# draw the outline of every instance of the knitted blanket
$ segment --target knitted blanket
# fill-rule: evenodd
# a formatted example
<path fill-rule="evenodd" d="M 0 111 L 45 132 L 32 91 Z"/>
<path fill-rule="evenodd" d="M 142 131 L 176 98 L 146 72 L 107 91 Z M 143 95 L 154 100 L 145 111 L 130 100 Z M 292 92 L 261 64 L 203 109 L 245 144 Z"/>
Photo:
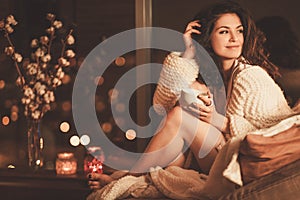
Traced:
<path fill-rule="evenodd" d="M 152 168 L 148 174 L 141 176 L 137 177 L 129 175 L 126 175 L 117 179 L 99 190 L 95 191 L 88 196 L 87 200 L 110 200 L 114 199 L 137 198 L 152 199 L 167 198 L 184 200 L 187 199 L 201 199 L 200 195 L 206 180 L 206 175 L 198 173 L 197 171 L 184 169 L 179 167 L 174 166 L 170 166 L 165 169 L 159 168 L 161 167 Z"/>
<path fill-rule="evenodd" d="M 107 200 L 133 198 L 155 199 L 159 199 L 165 198 L 182 200 L 189 199 L 218 199 L 220 196 L 225 195 L 235 190 L 237 185 L 242 186 L 243 184 L 238 158 L 238 154 L 241 142 L 247 134 L 234 137 L 224 145 L 218 154 L 212 167 L 209 176 L 201 174 L 194 170 L 189 170 L 174 166 L 170 166 L 165 169 L 159 168 L 161 167 L 152 168 L 148 174 L 137 177 L 129 175 L 126 172 L 118 171 L 111 175 L 115 181 L 114 181 L 99 190 L 95 191 L 88 196 L 86 200 Z M 263 135 L 261 136 L 270 137 L 288 129 L 294 125 L 300 125 L 300 114 L 289 117 L 276 125 L 266 129 L 262 129 L 248 134 Z"/>

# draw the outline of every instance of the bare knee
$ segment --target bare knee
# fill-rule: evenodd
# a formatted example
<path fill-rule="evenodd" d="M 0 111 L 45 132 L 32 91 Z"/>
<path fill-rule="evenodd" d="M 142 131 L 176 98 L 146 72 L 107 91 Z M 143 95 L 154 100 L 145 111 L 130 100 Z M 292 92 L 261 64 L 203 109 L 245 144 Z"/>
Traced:
<path fill-rule="evenodd" d="M 169 112 L 166 117 L 165 117 L 161 123 L 159 129 L 158 127 L 157 133 L 162 132 L 168 132 L 168 134 L 169 136 L 173 134 L 173 133 L 176 134 L 179 129 L 179 127 L 181 123 L 182 119 L 181 114 L 182 116 L 182 110 L 180 107 L 176 106 L 170 111 Z"/>
<path fill-rule="evenodd" d="M 166 123 L 168 123 L 172 125 L 180 123 L 182 120 L 182 111 L 183 111 L 181 107 L 177 106 L 175 107 L 168 113 Z"/>

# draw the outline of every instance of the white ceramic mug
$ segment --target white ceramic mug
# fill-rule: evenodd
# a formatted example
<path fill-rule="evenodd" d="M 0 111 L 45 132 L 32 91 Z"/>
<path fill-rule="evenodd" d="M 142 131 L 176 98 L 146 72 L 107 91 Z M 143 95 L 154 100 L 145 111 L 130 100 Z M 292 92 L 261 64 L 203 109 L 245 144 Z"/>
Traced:
<path fill-rule="evenodd" d="M 186 88 L 181 91 L 181 95 L 179 101 L 180 105 L 183 106 L 187 106 L 193 104 L 191 103 L 196 103 L 204 105 L 204 102 L 198 98 L 198 95 L 207 95 L 207 93 L 202 92 L 202 91 L 190 88 Z"/>

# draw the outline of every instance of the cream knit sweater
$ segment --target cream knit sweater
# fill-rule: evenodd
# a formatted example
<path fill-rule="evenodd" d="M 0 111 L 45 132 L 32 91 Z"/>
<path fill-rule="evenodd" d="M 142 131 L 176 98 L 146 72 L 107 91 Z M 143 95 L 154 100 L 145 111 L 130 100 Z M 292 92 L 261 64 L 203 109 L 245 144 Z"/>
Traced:
<path fill-rule="evenodd" d="M 181 53 L 177 52 L 173 52 L 168 55 L 164 61 L 163 66 L 158 83 L 154 96 L 153 101 L 153 106 L 156 112 L 162 115 L 170 111 L 175 105 L 180 96 L 181 90 L 190 86 L 196 79 L 198 77 L 199 67 L 194 59 L 188 59 L 180 57 Z"/>
<path fill-rule="evenodd" d="M 294 113 L 288 104 L 281 89 L 268 74 L 265 70 L 258 66 L 253 66 L 236 61 L 236 65 L 246 65 L 243 70 L 240 70 L 232 79 L 232 88 L 229 97 L 227 97 L 228 104 L 227 105 L 226 116 L 229 118 L 230 132 L 232 136 L 257 130 L 263 128 L 267 128 L 273 126 Z M 182 58 L 178 52 L 173 52 L 166 57 L 157 87 L 153 100 L 154 108 L 158 113 L 162 113 L 164 109 L 168 112 L 173 107 L 180 96 L 180 91 L 184 88 L 189 86 L 198 76 L 199 67 L 195 61 L 196 60 Z"/>

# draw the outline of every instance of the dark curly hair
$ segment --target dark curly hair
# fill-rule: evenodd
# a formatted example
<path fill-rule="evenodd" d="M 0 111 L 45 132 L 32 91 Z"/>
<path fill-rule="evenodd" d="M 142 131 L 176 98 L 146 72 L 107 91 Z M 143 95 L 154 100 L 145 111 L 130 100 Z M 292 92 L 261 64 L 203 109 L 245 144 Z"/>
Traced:
<path fill-rule="evenodd" d="M 281 68 L 294 69 L 300 69 L 300 52 L 299 41 L 296 34 L 293 30 L 293 28 L 289 21 L 285 18 L 281 16 L 268 16 L 263 18 L 256 22 L 257 27 L 259 27 L 263 31 L 267 38 L 267 40 L 264 45 L 266 49 L 270 52 L 270 60 L 275 64 Z"/>
<path fill-rule="evenodd" d="M 272 63 L 268 58 L 269 54 L 264 47 L 264 43 L 266 40 L 264 33 L 257 28 L 254 21 L 250 15 L 248 11 L 241 7 L 237 2 L 231 1 L 226 1 L 216 4 L 209 8 L 199 13 L 195 16 L 194 20 L 199 20 L 201 25 L 200 29 L 201 33 L 200 35 L 195 35 L 194 39 L 198 42 L 205 48 L 215 61 L 218 64 L 218 59 L 213 50 L 211 46 L 211 34 L 214 28 L 215 22 L 219 19 L 221 15 L 228 13 L 235 13 L 240 19 L 244 29 L 243 36 L 244 34 L 244 42 L 242 52 L 242 56 L 246 59 L 248 63 L 254 65 L 258 65 L 265 69 L 273 78 L 280 75 L 277 66 Z"/>

